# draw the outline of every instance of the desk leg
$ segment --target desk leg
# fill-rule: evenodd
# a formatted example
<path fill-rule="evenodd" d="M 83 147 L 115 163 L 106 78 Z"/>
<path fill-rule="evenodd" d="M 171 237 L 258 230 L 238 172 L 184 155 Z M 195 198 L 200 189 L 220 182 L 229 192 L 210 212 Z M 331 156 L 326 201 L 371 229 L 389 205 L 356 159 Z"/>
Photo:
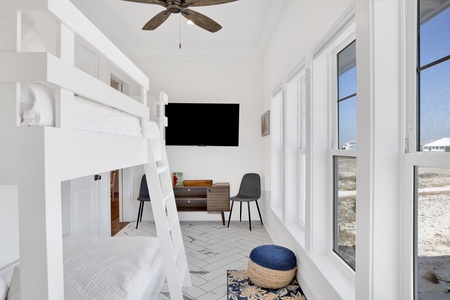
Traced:
<path fill-rule="evenodd" d="M 224 213 L 222 210 L 221 215 L 223 224 L 225 227 L 225 220 Z"/>

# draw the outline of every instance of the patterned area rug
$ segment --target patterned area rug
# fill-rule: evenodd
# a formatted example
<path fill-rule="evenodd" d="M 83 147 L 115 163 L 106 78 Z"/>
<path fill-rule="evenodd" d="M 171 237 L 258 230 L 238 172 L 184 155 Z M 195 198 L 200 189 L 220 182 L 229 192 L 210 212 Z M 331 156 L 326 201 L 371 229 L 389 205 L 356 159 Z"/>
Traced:
<path fill-rule="evenodd" d="M 295 277 L 289 285 L 280 289 L 265 289 L 258 286 L 254 285 L 252 281 L 248 278 L 246 270 L 227 270 L 227 299 L 232 300 L 274 300 L 278 299 L 293 300 L 306 300 L 306 299 Z"/>

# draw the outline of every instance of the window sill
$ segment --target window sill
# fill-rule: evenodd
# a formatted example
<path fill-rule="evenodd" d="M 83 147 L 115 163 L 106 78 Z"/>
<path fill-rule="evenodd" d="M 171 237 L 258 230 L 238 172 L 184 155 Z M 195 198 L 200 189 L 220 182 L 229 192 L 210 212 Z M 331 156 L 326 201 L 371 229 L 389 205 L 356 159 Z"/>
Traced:
<path fill-rule="evenodd" d="M 328 295 L 333 294 L 338 295 L 342 299 L 354 299 L 355 295 L 355 273 L 347 264 L 331 251 L 327 253 L 311 253 L 310 248 L 306 246 L 306 230 L 303 225 L 294 223 L 288 224 L 283 223 L 281 216 L 281 209 L 277 211 L 276 206 L 270 209 L 275 217 L 276 223 L 287 231 L 291 237 L 291 239 L 300 250 L 296 254 L 301 256 L 299 272 L 300 276 L 299 280 L 307 284 L 311 292 L 316 296 L 327 294 Z M 327 284 L 317 283 L 324 279 Z M 320 277 L 322 280 L 315 280 Z M 330 291 L 330 286 L 333 291 Z"/>

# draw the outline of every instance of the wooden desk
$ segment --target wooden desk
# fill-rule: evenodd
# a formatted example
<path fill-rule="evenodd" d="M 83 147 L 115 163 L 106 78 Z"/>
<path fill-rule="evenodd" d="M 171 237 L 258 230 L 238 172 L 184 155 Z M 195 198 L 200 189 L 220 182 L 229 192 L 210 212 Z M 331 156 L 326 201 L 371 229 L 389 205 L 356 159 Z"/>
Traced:
<path fill-rule="evenodd" d="M 211 186 L 173 186 L 175 199 L 178 211 L 197 211 L 220 212 L 221 214 L 223 225 L 225 225 L 224 211 L 230 211 L 230 187 L 229 183 L 221 183 L 219 184 L 214 184 Z"/>

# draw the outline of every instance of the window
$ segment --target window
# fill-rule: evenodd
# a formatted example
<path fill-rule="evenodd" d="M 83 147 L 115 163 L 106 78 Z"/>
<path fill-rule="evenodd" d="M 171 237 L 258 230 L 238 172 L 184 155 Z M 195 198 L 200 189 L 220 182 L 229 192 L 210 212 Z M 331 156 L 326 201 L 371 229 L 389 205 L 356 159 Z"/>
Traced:
<path fill-rule="evenodd" d="M 354 269 L 356 268 L 355 254 L 356 248 L 356 158 L 352 157 L 336 157 L 334 159 L 334 167 L 335 173 L 334 177 L 335 189 L 335 218 L 335 240 L 334 251 L 348 264 Z"/>
<path fill-rule="evenodd" d="M 413 236 L 414 262 L 414 299 L 447 298 L 449 289 L 450 275 L 450 193 L 448 188 L 450 184 L 450 156 L 446 152 L 450 152 L 450 121 L 448 117 L 450 110 L 450 47 L 450 1 L 434 1 L 418 0 L 417 57 L 417 96 L 415 122 L 416 131 L 415 146 L 412 150 L 410 163 L 414 170 L 413 174 L 414 182 L 412 194 L 414 201 L 414 232 Z"/>
<path fill-rule="evenodd" d="M 282 213 L 284 194 L 284 173 L 283 169 L 284 163 L 284 119 L 283 91 L 280 89 L 273 94 L 271 101 L 270 124 L 271 157 L 271 207 L 280 218 L 282 218 Z"/>
<path fill-rule="evenodd" d="M 441 151 L 440 147 L 450 146 L 450 120 L 448 116 L 450 112 L 450 73 L 450 15 L 449 0 L 442 6 L 436 5 L 432 10 L 428 5 L 428 1 L 421 0 L 419 6 L 420 17 L 418 32 L 418 62 L 417 75 L 419 92 L 418 103 L 419 121 L 417 125 L 418 131 L 418 151 L 425 151 L 432 147 L 431 151 Z M 422 3 L 425 3 L 422 9 Z"/>
<path fill-rule="evenodd" d="M 124 93 L 124 86 L 123 82 L 119 79 L 117 79 L 112 76 L 111 75 L 110 82 L 110 86 L 119 91 L 123 93 Z"/>
<path fill-rule="evenodd" d="M 450 185 L 450 169 L 434 168 L 420 166 L 415 168 L 415 172 L 416 182 L 415 186 L 416 194 L 415 200 L 416 220 L 416 235 L 415 237 L 417 248 L 416 247 L 417 281 L 418 299 L 429 299 L 424 296 L 436 293 L 448 297 L 448 293 L 450 277 L 450 192 L 448 188 Z"/>
<path fill-rule="evenodd" d="M 305 226 L 306 212 L 305 214 L 306 182 L 306 127 L 307 123 L 306 118 L 306 72 L 304 67 L 302 67 L 292 75 L 288 80 L 286 84 L 286 109 L 285 113 L 286 117 L 286 160 L 285 164 L 286 192 L 286 197 L 285 222 L 290 223 L 299 223 Z"/>
<path fill-rule="evenodd" d="M 336 54 L 337 84 L 335 114 L 336 122 L 334 122 L 336 127 L 333 131 L 335 149 L 332 153 L 332 157 L 334 174 L 333 178 L 334 190 L 333 196 L 334 200 L 333 211 L 334 218 L 333 227 L 333 251 L 347 263 L 352 269 L 356 268 L 355 254 L 356 252 L 356 151 L 357 147 L 356 128 L 356 41 L 352 41 Z"/>
<path fill-rule="evenodd" d="M 339 149 L 350 150 L 355 150 L 357 146 L 356 143 L 356 42 L 354 41 L 340 52 L 337 59 L 338 69 L 338 102 L 337 106 L 338 114 L 338 141 Z"/>

